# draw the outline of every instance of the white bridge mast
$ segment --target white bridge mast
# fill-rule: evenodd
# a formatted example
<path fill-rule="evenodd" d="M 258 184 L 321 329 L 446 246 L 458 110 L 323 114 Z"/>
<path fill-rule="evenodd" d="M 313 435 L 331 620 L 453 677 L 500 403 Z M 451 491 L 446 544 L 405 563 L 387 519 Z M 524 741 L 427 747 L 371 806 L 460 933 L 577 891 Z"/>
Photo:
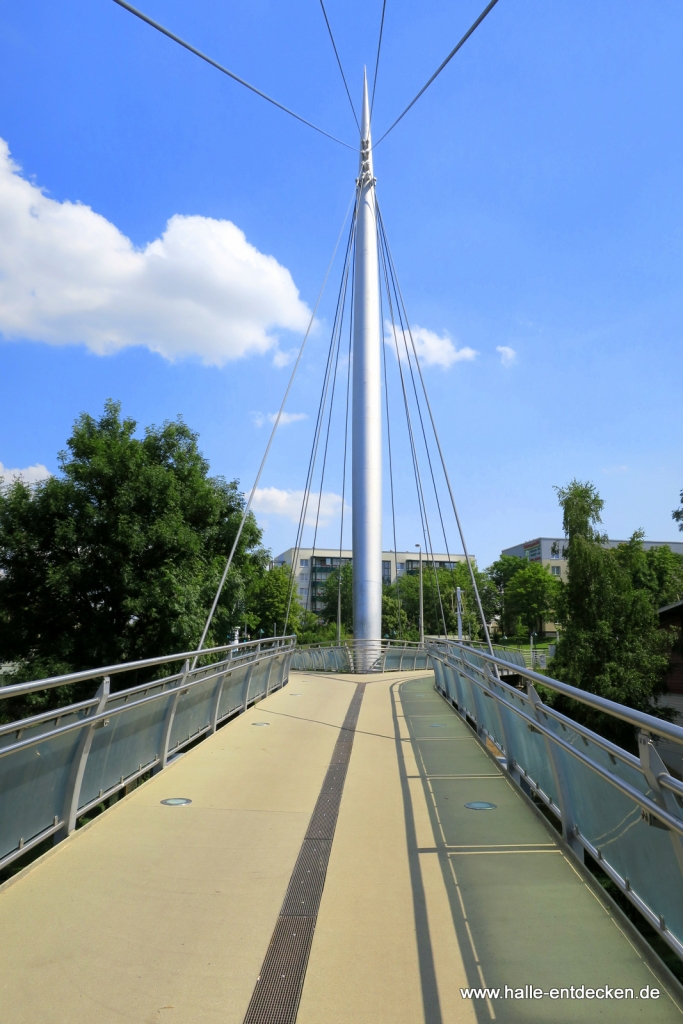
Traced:
<path fill-rule="evenodd" d="M 381 333 L 379 299 L 379 276 L 375 192 L 367 79 L 365 75 L 362 108 L 360 169 L 358 183 L 360 190 L 356 234 L 353 354 L 352 481 L 353 615 L 355 648 L 355 672 L 367 672 L 381 653 L 382 581 L 382 431 L 381 408 Z"/>

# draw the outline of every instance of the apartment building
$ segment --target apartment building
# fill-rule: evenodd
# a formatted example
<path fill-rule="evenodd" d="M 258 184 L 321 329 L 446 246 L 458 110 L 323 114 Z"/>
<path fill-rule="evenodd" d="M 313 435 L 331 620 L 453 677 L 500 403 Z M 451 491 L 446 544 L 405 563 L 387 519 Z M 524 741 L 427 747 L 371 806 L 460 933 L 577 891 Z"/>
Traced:
<path fill-rule="evenodd" d="M 341 565 L 352 563 L 352 552 L 348 549 L 342 549 L 340 558 L 339 549 L 300 548 L 298 554 L 297 563 L 293 568 L 299 597 L 302 603 L 315 613 L 321 611 L 323 606 L 322 598 L 325 582 L 334 569 Z M 411 575 L 419 573 L 419 552 L 415 549 L 411 551 L 382 551 L 382 579 L 384 584 L 390 584 L 403 575 Z M 433 556 L 423 555 L 423 572 L 435 564 L 437 568 L 450 569 L 458 562 L 465 562 L 465 554 L 447 553 L 434 553 Z M 272 560 L 274 565 L 287 565 L 291 566 L 297 550 L 291 547 Z"/>
<path fill-rule="evenodd" d="M 530 561 L 539 562 L 543 565 L 549 567 L 551 574 L 566 580 L 567 563 L 564 553 L 567 538 L 555 538 L 541 537 L 534 540 L 528 541 L 503 550 L 502 554 L 523 558 Z M 643 541 L 643 546 L 646 551 L 652 548 L 667 546 L 676 553 L 683 555 L 683 542 L 677 541 Z M 622 540 L 608 540 L 605 547 L 614 548 L 626 542 Z"/>

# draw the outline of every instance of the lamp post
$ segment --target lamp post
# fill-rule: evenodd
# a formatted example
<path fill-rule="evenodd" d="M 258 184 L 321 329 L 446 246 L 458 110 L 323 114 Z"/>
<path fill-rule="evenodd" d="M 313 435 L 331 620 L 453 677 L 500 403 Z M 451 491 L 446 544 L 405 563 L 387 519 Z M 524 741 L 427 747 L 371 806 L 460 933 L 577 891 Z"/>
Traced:
<path fill-rule="evenodd" d="M 422 549 L 420 544 L 415 545 L 419 550 L 419 617 L 420 643 L 424 646 L 425 637 L 424 636 L 424 615 L 423 592 L 423 576 L 422 553 Z"/>

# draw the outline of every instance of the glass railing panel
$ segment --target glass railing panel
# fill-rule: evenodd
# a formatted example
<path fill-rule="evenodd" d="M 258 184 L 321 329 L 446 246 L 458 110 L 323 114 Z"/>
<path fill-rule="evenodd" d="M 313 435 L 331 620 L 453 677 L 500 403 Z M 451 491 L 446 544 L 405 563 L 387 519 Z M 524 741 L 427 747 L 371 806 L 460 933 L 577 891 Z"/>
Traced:
<path fill-rule="evenodd" d="M 656 915 L 664 918 L 667 928 L 683 943 L 683 887 L 681 883 L 681 861 L 677 858 L 674 842 L 683 851 L 679 840 L 673 832 L 652 825 L 643 819 L 640 805 L 564 750 L 560 755 L 568 786 L 575 820 L 581 833 L 602 856 L 604 862 L 613 868 L 623 879 L 627 879 L 632 889 Z M 639 789 L 644 790 L 648 787 L 643 776 Z"/>
<path fill-rule="evenodd" d="M 168 751 L 172 751 L 190 738 L 207 729 L 210 723 L 211 710 L 216 691 L 218 679 L 205 678 L 195 683 L 188 691 L 180 694 L 172 725 Z"/>
<path fill-rule="evenodd" d="M 61 819 L 73 758 L 81 737 L 81 729 L 60 736 L 48 737 L 35 745 L 0 758 L 0 858 L 17 849 L 22 839 L 25 843 L 54 824 L 55 815 Z M 42 735 L 55 727 L 52 721 L 22 732 L 18 740 L 24 740 L 36 735 Z M 0 747 L 7 747 L 18 741 L 16 733 L 10 733 L 0 737 Z M 59 726 L 75 721 L 76 715 L 60 718 Z"/>
<path fill-rule="evenodd" d="M 555 806 L 559 806 L 559 799 L 547 747 L 547 740 L 540 731 L 536 731 L 534 726 L 523 719 L 509 708 L 501 708 L 501 714 L 506 716 L 507 726 L 509 730 L 514 760 L 519 768 L 551 799 Z M 528 716 L 531 712 L 529 703 L 513 700 L 509 701 L 514 705 L 519 704 Z"/>
<path fill-rule="evenodd" d="M 79 802 L 80 807 L 86 806 L 102 792 L 107 791 L 145 766 L 155 761 L 160 755 L 163 728 L 169 706 L 174 698 L 174 689 L 168 689 L 165 695 L 140 706 L 112 715 L 104 725 L 95 729 L 82 783 Z M 163 689 L 152 687 L 142 693 L 129 695 L 127 704 Z M 122 706 L 124 702 L 114 696 L 107 706 L 107 711 Z"/>
<path fill-rule="evenodd" d="M 248 666 L 243 666 L 227 673 L 223 683 L 223 687 L 219 704 L 218 719 L 220 720 L 240 709 L 243 705 L 244 701 L 244 686 L 246 674 L 248 670 Z"/>

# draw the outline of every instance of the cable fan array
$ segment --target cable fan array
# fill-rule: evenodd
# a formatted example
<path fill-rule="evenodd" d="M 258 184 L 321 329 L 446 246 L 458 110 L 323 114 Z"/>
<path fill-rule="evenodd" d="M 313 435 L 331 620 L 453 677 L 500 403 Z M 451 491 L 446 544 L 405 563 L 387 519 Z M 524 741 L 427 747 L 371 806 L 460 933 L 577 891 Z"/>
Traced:
<path fill-rule="evenodd" d="M 389 471 L 388 477 L 393 549 L 397 552 L 395 465 L 397 430 L 394 405 L 401 409 L 412 471 L 423 547 L 432 575 L 443 636 L 449 635 L 434 550 L 434 524 L 442 535 L 449 566 L 453 564 L 445 517 L 444 496 L 451 507 L 466 560 L 485 639 L 491 644 L 472 563 L 467 549 L 423 375 L 381 212 L 376 202 L 376 218 L 380 273 L 380 306 L 385 422 L 385 446 Z M 306 526 L 312 529 L 309 581 L 304 602 L 306 611 L 312 610 L 314 574 L 325 482 L 330 476 L 330 441 L 332 436 L 343 438 L 341 460 L 341 499 L 337 585 L 337 643 L 341 641 L 342 557 L 344 542 L 348 456 L 353 326 L 356 223 L 360 191 L 357 187 L 352 219 L 349 229 L 327 352 L 293 553 L 285 631 L 290 621 L 298 567 Z M 398 635 L 402 639 L 401 587 L 397 573 Z M 339 432 L 331 429 L 338 418 L 341 422 Z M 391 362 L 386 356 L 389 348 L 395 357 Z M 396 363 L 393 374 L 389 369 L 389 362 Z M 430 511 L 430 503 L 435 511 L 434 523 Z"/>

